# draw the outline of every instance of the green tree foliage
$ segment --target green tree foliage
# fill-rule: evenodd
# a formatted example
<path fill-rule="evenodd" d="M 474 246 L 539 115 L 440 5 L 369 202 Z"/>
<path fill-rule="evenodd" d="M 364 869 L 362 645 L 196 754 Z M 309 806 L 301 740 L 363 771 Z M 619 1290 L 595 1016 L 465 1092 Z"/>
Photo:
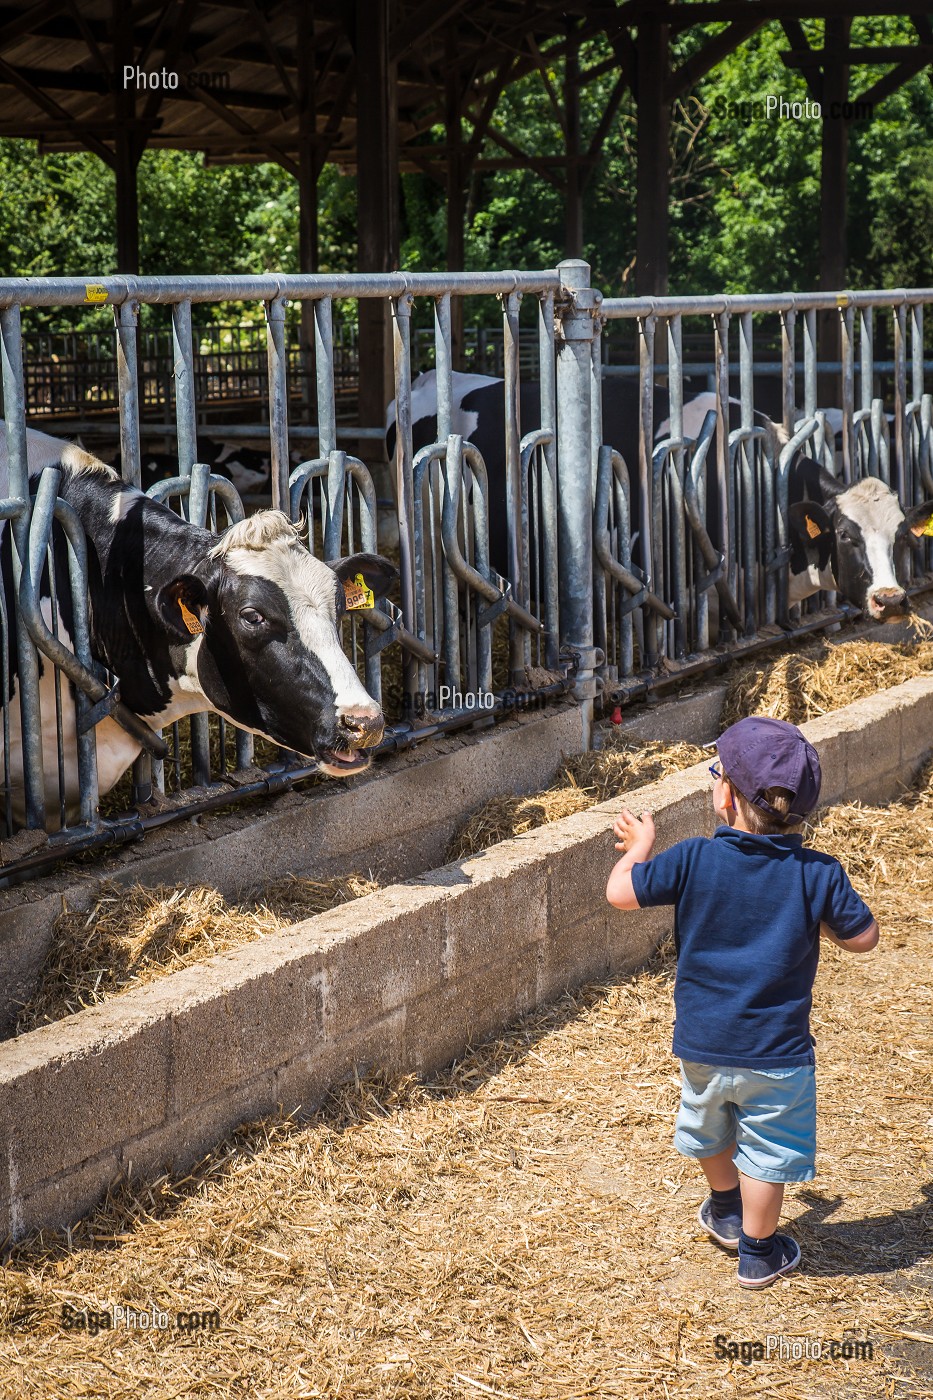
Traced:
<path fill-rule="evenodd" d="M 799 69 L 786 69 L 779 54 L 789 46 L 778 26 L 764 27 L 722 62 L 699 86 L 692 99 L 701 127 L 696 149 L 708 159 L 702 182 L 688 181 L 686 201 L 675 198 L 672 207 L 672 286 L 681 292 L 811 289 L 819 283 L 821 121 L 763 116 L 768 94 L 803 103 L 810 95 Z M 850 124 L 848 194 L 849 285 L 896 286 L 908 266 L 918 272 L 911 285 L 929 283 L 933 230 L 929 222 L 913 225 L 928 205 L 933 168 L 929 147 L 933 130 L 933 95 L 928 72 L 922 72 L 878 105 L 871 119 L 855 120 Z M 853 20 L 852 41 L 854 45 L 916 43 L 916 33 L 904 19 L 874 17 Z M 854 98 L 871 87 L 890 67 L 861 65 L 850 72 L 850 92 Z M 823 22 L 810 20 L 804 27 L 814 48 L 822 46 Z"/>
<path fill-rule="evenodd" d="M 807 289 L 818 283 L 821 122 L 769 119 L 762 114 L 768 94 L 804 102 L 808 93 L 802 74 L 781 61 L 788 43 L 779 25 L 767 23 L 675 104 L 671 141 L 671 288 L 676 291 Z M 139 167 L 141 267 L 147 273 L 259 272 L 297 269 L 298 203 L 295 181 L 276 165 L 210 166 L 197 153 L 149 151 Z M 933 262 L 933 89 L 927 69 L 879 104 L 871 120 L 854 121 L 850 129 L 849 214 L 849 285 L 926 284 Z M 565 142 L 550 95 L 537 71 L 505 90 L 493 120 L 496 131 L 536 159 L 537 168 L 496 169 L 506 152 L 489 136 L 481 149 L 486 168 L 474 172 L 466 190 L 465 262 L 468 268 L 550 266 L 562 257 L 565 235 L 560 159 Z M 3 139 L 0 143 L 0 275 L 105 274 L 115 267 L 113 173 L 92 155 L 38 156 L 32 143 Z M 635 240 L 637 128 L 633 98 L 625 93 L 595 160 L 583 166 L 585 252 L 598 284 L 617 295 L 632 290 Z M 402 175 L 402 265 L 417 270 L 444 267 L 446 257 L 446 200 L 444 187 L 426 174 Z M 356 264 L 356 180 L 327 166 L 319 183 L 320 266 L 325 271 L 351 270 Z M 583 155 L 610 102 L 617 71 L 610 67 L 580 90 Z M 864 17 L 853 20 L 852 43 L 916 43 L 915 31 L 905 17 Z M 675 68 L 723 26 L 706 25 L 684 32 L 675 39 Z M 593 39 L 581 47 L 583 72 L 612 58 L 607 44 Z M 853 69 L 850 91 L 865 91 L 887 68 Z M 549 83 L 559 98 L 564 82 L 563 60 L 545 61 Z M 822 44 L 823 21 L 804 23 L 811 44 Z M 443 144 L 446 133 L 439 127 L 429 138 Z"/>
<path fill-rule="evenodd" d="M 138 181 L 141 271 L 153 275 L 291 271 L 298 268 L 298 192 L 295 180 L 276 164 L 211 166 L 197 153 L 147 150 L 139 164 Z M 0 139 L 0 276 L 106 276 L 116 269 L 115 182 L 113 174 L 96 156 L 85 154 L 38 156 L 33 142 Z M 355 266 L 355 182 L 328 166 L 319 183 L 322 271 L 348 271 Z M 100 326 L 100 313 L 92 310 L 73 315 L 29 313 L 31 325 L 58 321 L 72 325 Z M 212 313 L 229 318 L 229 310 Z"/>

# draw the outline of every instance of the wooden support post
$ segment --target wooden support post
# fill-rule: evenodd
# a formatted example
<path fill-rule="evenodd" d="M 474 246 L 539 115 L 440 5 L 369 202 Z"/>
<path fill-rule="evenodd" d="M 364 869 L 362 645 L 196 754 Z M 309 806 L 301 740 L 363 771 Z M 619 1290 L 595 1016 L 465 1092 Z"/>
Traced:
<path fill-rule="evenodd" d="M 448 26 L 445 37 L 446 83 L 445 123 L 448 152 L 447 167 L 447 191 L 446 263 L 448 271 L 463 271 L 465 244 L 464 175 L 465 164 L 462 135 L 460 76 L 457 66 L 457 36 L 454 26 Z M 452 365 L 455 370 L 463 370 L 463 297 L 453 296 L 451 300 L 451 321 Z"/>
<path fill-rule="evenodd" d="M 357 66 L 358 223 L 359 235 L 358 267 L 361 272 L 388 272 L 397 267 L 399 254 L 397 111 L 395 69 L 389 58 L 390 0 L 355 0 L 355 35 Z M 388 298 L 361 298 L 359 302 L 359 422 L 368 428 L 383 423 L 386 405 L 393 396 L 392 345 L 390 330 L 390 304 Z"/>
<path fill-rule="evenodd" d="M 317 273 L 319 259 L 317 189 L 319 169 L 316 141 L 316 106 L 314 32 L 314 0 L 299 0 L 297 22 L 299 148 L 298 153 L 299 177 L 299 270 L 303 273 Z M 317 402 L 314 363 L 314 323 L 312 302 L 301 301 L 300 350 L 302 373 L 302 404 L 306 421 L 311 421 L 313 408 Z"/>
<path fill-rule="evenodd" d="M 583 255 L 583 184 L 581 180 L 579 160 L 580 152 L 579 48 L 575 21 L 571 20 L 568 29 L 568 42 L 565 61 L 564 96 L 564 134 L 566 158 L 565 247 L 564 257 L 568 259 L 581 259 Z"/>
<path fill-rule="evenodd" d="M 669 156 L 670 109 L 666 96 L 669 80 L 669 27 L 649 14 L 640 15 L 636 46 L 637 143 L 637 221 L 635 283 L 638 295 L 664 295 L 668 292 Z"/>
<path fill-rule="evenodd" d="M 128 5 L 121 0 L 113 0 L 112 18 L 114 41 L 113 54 L 115 171 L 116 177 L 116 269 L 119 273 L 139 273 L 139 232 L 137 168 L 142 149 L 137 143 L 135 128 L 136 94 L 134 85 L 124 86 L 123 69 L 133 64 L 132 24 Z"/>
<path fill-rule="evenodd" d="M 833 108 L 840 113 L 848 99 L 849 69 L 846 54 L 849 44 L 851 18 L 829 17 L 826 21 L 824 44 L 824 63 L 821 90 L 822 118 L 822 138 L 819 288 L 825 291 L 844 290 L 846 279 L 847 244 L 846 229 L 847 215 L 848 124 L 844 116 L 831 116 Z M 839 360 L 841 353 L 839 313 L 828 312 L 821 315 L 819 350 L 821 359 Z M 842 403 L 839 376 L 832 375 L 818 385 L 819 403 Z"/>

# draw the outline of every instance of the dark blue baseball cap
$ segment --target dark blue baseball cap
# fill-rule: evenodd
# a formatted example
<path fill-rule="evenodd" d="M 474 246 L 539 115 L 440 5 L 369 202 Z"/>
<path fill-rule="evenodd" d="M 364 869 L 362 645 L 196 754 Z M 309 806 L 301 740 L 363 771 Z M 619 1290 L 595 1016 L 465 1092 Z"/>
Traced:
<path fill-rule="evenodd" d="M 818 803 L 821 785 L 821 769 L 817 752 L 797 727 L 779 719 L 755 716 L 742 719 L 728 728 L 715 743 L 727 777 L 748 801 L 775 819 L 787 825 L 797 824 L 813 811 Z M 792 810 L 785 816 L 777 812 L 762 794 L 771 787 L 780 787 L 788 790 L 794 797 Z"/>

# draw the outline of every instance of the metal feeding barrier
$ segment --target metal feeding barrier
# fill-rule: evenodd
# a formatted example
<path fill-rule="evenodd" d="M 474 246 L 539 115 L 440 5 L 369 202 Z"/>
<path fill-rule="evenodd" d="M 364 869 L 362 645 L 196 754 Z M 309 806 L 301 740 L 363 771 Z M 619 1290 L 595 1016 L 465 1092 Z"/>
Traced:
<path fill-rule="evenodd" d="M 170 278 L 0 280 L 0 338 L 9 476 L 3 500 L 2 676 L 3 802 L 0 883 L 12 883 L 68 854 L 138 837 L 154 826 L 290 786 L 318 771 L 314 762 L 237 731 L 217 716 L 196 715 L 160 735 L 120 702 L 119 683 L 95 658 L 87 603 L 89 542 L 74 511 L 58 496 L 59 470 L 30 471 L 21 309 L 96 305 L 113 319 L 122 473 L 136 487 L 141 483 L 140 306 L 171 320 L 173 432 L 179 473 L 148 493 L 214 534 L 244 517 L 232 483 L 198 460 L 199 370 L 192 329 L 193 307 L 240 300 L 264 307 L 264 374 L 273 507 L 302 522 L 310 551 L 323 560 L 397 548 L 398 598 L 348 615 L 343 638 L 353 665 L 390 720 L 380 750 L 394 752 L 453 729 L 573 692 L 589 716 L 597 697 L 624 700 L 788 635 L 826 626 L 839 610 L 791 617 L 787 607 L 787 472 L 795 448 L 803 445 L 846 481 L 876 474 L 896 488 L 907 505 L 931 494 L 930 439 L 933 402 L 923 391 L 923 309 L 933 292 L 605 301 L 580 261 L 539 272 Z M 342 352 L 334 303 L 381 298 L 391 310 L 396 423 L 392 511 L 379 502 L 371 466 L 338 446 L 337 397 Z M 497 297 L 501 304 L 501 434 L 485 460 L 455 399 L 451 305 L 459 297 Z M 638 389 L 632 445 L 603 432 L 603 410 L 623 367 L 604 365 L 603 325 L 616 317 L 636 320 Z M 755 414 L 754 324 L 778 316 L 783 350 L 781 441 Z M 286 316 L 290 300 L 311 303 L 317 427 L 289 423 L 295 363 Z M 687 433 L 682 322 L 700 317 L 710 330 L 714 388 L 711 410 Z M 140 749 L 129 786 L 98 796 L 98 725 L 111 719 Z M 431 334 L 436 391 L 431 442 L 413 433 L 412 375 Z M 820 409 L 817 313 L 839 318 L 838 401 Z M 873 349 L 875 316 L 893 312 L 893 427 L 889 426 Z M 538 421 L 521 423 L 522 382 L 537 381 Z M 730 328 L 738 324 L 739 394 L 730 402 Z M 666 393 L 669 432 L 656 442 L 658 393 Z M 79 775 L 77 809 L 65 799 L 69 764 Z M 294 448 L 312 437 L 315 454 L 294 465 Z M 803 406 L 796 405 L 796 367 L 802 351 Z M 432 324 L 412 324 L 426 306 Z"/>
<path fill-rule="evenodd" d="M 622 700 L 669 682 L 672 676 L 703 672 L 737 652 L 758 648 L 778 625 L 786 637 L 814 630 L 843 615 L 833 595 L 823 594 L 798 609 L 787 609 L 788 472 L 799 449 L 847 484 L 875 475 L 896 490 L 904 507 L 933 497 L 930 455 L 933 398 L 924 392 L 923 311 L 933 298 L 929 290 L 874 292 L 605 299 L 600 310 L 604 320 L 634 320 L 637 328 L 639 401 L 638 449 L 627 462 L 611 443 L 596 455 L 594 537 L 598 561 L 595 591 L 596 641 L 607 657 L 599 675 L 605 693 Z M 684 378 L 697 369 L 682 357 L 684 319 L 694 327 L 703 321 L 710 341 L 711 408 L 691 436 L 684 430 Z M 756 393 L 762 381 L 754 358 L 754 336 L 763 321 L 781 337 L 781 400 L 774 424 L 756 414 Z M 931 586 L 931 543 L 899 561 L 913 592 Z M 818 316 L 825 317 L 842 353 L 828 365 L 817 358 Z M 659 378 L 667 380 L 670 431 L 658 438 L 654 394 Z M 875 339 L 883 316 L 889 316 L 893 358 L 875 358 Z M 730 396 L 735 367 L 729 349 L 738 335 L 738 393 Z M 802 404 L 798 402 L 798 368 L 803 365 Z M 893 388 L 887 406 L 880 390 L 887 383 Z"/>
<path fill-rule="evenodd" d="M 6 527 L 5 587 L 2 594 L 4 841 L 0 859 L 0 882 L 11 883 L 67 854 L 138 837 L 151 827 L 261 793 L 277 791 L 317 772 L 316 764 L 234 730 L 219 716 L 196 715 L 159 734 L 119 702 L 119 681 L 94 657 L 88 615 L 88 541 L 75 514 L 57 494 L 61 472 L 30 470 L 26 415 L 32 409 L 23 364 L 22 308 L 92 305 L 113 316 L 122 477 L 141 484 L 141 410 L 145 400 L 145 359 L 141 370 L 139 307 L 164 308 L 171 321 L 173 436 L 177 445 L 178 475 L 148 491 L 193 524 L 217 532 L 243 518 L 243 506 L 231 482 L 197 460 L 199 368 L 192 328 L 192 309 L 209 302 L 254 301 L 265 309 L 265 381 L 273 506 L 305 525 L 309 550 L 325 560 L 380 548 L 378 502 L 368 465 L 337 446 L 336 405 L 340 352 L 334 341 L 334 301 L 365 297 L 390 300 L 399 424 L 395 479 L 400 601 L 354 612 L 345 625 L 347 651 L 369 690 L 391 717 L 381 749 L 394 752 L 482 717 L 500 718 L 522 704 L 569 693 L 574 667 L 559 655 L 557 617 L 554 297 L 562 285 L 559 272 L 428 276 L 182 278 L 30 279 L 0 281 L 3 385 L 9 477 L 0 515 Z M 477 449 L 451 432 L 451 297 L 471 295 L 501 298 L 508 429 L 503 456 L 508 504 L 508 577 L 492 567 L 489 538 L 491 499 L 487 467 Z M 307 430 L 289 434 L 289 390 L 295 367 L 285 310 L 292 300 L 308 300 L 313 308 L 317 455 L 292 468 L 291 447 L 308 439 Z M 439 442 L 416 465 L 411 431 L 412 307 L 416 295 L 433 305 L 433 356 L 437 369 Z M 551 387 L 543 424 L 526 444 L 519 436 L 519 305 L 524 291 L 541 298 L 537 357 Z M 98 796 L 96 726 L 108 717 L 142 746 L 128 784 Z M 77 771 L 80 801 L 75 809 L 66 799 L 68 770 Z"/>
<path fill-rule="evenodd" d="M 79 418 L 90 413 L 116 412 L 119 405 L 118 371 L 112 329 L 94 329 L 27 332 L 24 338 L 25 385 L 31 415 Z M 200 411 L 233 403 L 242 408 L 262 401 L 267 370 L 266 330 L 262 321 L 204 322 L 193 326 L 193 366 Z M 140 398 L 145 411 L 170 413 L 173 403 L 174 348 L 171 329 L 145 327 L 138 331 Z M 502 376 L 505 337 L 501 327 L 468 325 L 462 329 L 461 366 L 470 373 Z M 359 373 L 358 328 L 353 320 L 341 315 L 333 326 L 334 380 L 338 396 L 355 392 Z M 299 321 L 295 317 L 285 322 L 289 370 L 290 406 L 300 412 L 306 398 L 314 396 L 314 369 L 302 350 Z M 434 368 L 436 345 L 432 327 L 416 327 L 412 339 L 413 364 L 420 370 Z M 522 347 L 522 372 L 527 379 L 537 374 L 535 346 Z"/>

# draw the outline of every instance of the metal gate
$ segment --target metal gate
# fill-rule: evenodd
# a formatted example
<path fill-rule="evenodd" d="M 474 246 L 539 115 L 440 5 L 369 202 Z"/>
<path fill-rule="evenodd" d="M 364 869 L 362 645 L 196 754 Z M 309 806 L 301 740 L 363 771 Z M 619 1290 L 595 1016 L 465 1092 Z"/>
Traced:
<path fill-rule="evenodd" d="M 396 752 L 432 735 L 572 691 L 588 713 L 598 697 L 623 701 L 789 635 L 825 626 L 841 613 L 824 597 L 818 611 L 792 618 L 787 607 L 787 473 L 794 450 L 802 444 L 847 482 L 870 473 L 892 484 L 907 506 L 933 494 L 930 447 L 933 400 L 924 392 L 923 311 L 933 291 L 611 300 L 590 285 L 587 264 L 573 260 L 541 272 L 177 278 L 31 279 L 0 281 L 0 328 L 9 482 L 0 506 L 7 587 L 0 594 L 3 670 L 3 820 L 0 881 L 10 882 L 78 850 L 139 837 L 149 828 L 314 776 L 315 762 L 234 732 L 217 717 L 197 716 L 161 736 L 119 703 L 119 678 L 105 673 L 95 656 L 86 605 L 88 542 L 73 511 L 58 496 L 56 470 L 29 476 L 22 342 L 23 308 L 92 305 L 114 322 L 123 475 L 140 485 L 139 311 L 149 305 L 170 319 L 178 476 L 151 489 L 190 522 L 218 532 L 243 515 L 232 483 L 199 462 L 192 309 L 209 302 L 250 301 L 264 306 L 272 504 L 306 525 L 308 548 L 321 559 L 379 547 L 386 522 L 398 538 L 399 600 L 352 614 L 344 645 L 372 696 L 392 713 L 382 748 Z M 368 464 L 338 447 L 335 386 L 334 303 L 359 298 L 380 298 L 391 308 L 397 425 L 392 519 L 381 510 Z M 487 462 L 458 425 L 454 392 L 450 305 L 455 297 L 499 298 L 502 324 L 501 441 Z M 638 331 L 637 451 L 604 438 L 602 405 L 617 367 L 603 364 L 601 329 L 614 318 L 635 319 Z M 286 304 L 308 300 L 313 310 L 318 447 L 313 458 L 295 450 L 309 430 L 290 432 Z M 142 747 L 122 809 L 100 808 L 95 727 L 109 715 Z M 783 369 L 780 438 L 756 417 L 754 335 L 767 318 L 780 329 Z M 415 447 L 412 417 L 412 350 L 415 322 L 420 336 L 433 334 L 437 437 Z M 708 412 L 698 420 L 684 392 L 683 324 L 699 317 L 710 338 L 715 387 Z M 840 352 L 831 399 L 820 403 L 817 315 L 838 317 Z M 881 316 L 890 316 L 894 368 L 886 404 L 873 349 Z M 534 357 L 540 409 L 535 423 L 521 422 L 521 367 Z M 64 773 L 70 763 L 80 772 L 80 811 L 67 811 Z M 663 382 L 670 429 L 658 440 L 653 396 Z M 912 564 L 914 588 L 929 584 L 930 544 Z M 43 768 L 43 725 L 55 733 L 55 761 Z"/>

